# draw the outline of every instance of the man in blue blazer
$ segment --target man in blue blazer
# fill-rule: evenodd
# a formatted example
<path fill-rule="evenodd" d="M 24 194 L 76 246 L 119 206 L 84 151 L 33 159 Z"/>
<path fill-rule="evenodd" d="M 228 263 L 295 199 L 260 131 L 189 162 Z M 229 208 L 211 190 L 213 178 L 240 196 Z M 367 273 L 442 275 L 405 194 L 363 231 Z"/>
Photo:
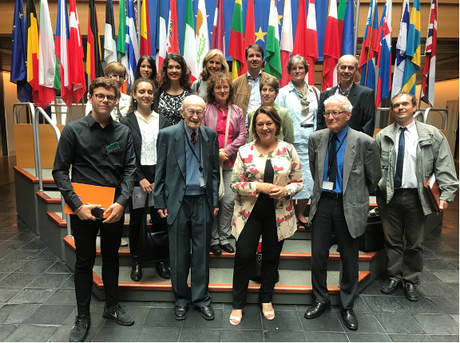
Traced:
<path fill-rule="evenodd" d="M 217 133 L 200 124 L 204 117 L 205 103 L 200 96 L 190 95 L 184 99 L 180 112 L 184 121 L 159 131 L 157 143 L 157 159 L 154 196 L 155 204 L 161 217 L 166 218 L 169 226 L 169 235 L 171 278 L 175 299 L 175 316 L 177 320 L 185 319 L 188 308 L 191 304 L 199 311 L 205 320 L 214 320 L 214 312 L 211 306 L 211 297 L 208 291 L 209 275 L 209 261 L 210 235 L 213 218 L 218 211 L 219 166 Z M 187 286 L 187 281 L 190 267 L 191 269 L 191 288 Z M 192 242 L 192 250 L 189 243 Z"/>

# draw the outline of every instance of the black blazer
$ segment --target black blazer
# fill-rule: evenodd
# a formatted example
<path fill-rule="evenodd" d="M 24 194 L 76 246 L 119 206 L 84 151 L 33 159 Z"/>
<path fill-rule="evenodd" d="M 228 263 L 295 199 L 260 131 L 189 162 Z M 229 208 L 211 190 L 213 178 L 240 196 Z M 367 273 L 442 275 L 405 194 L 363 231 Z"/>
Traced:
<path fill-rule="evenodd" d="M 353 106 L 352 115 L 348 123 L 351 128 L 363 132 L 372 137 L 374 130 L 375 106 L 374 91 L 367 87 L 354 83 L 349 93 L 348 98 L 352 105 Z M 335 86 L 324 91 L 320 95 L 320 97 L 317 114 L 317 130 L 326 128 L 326 124 L 323 115 L 325 110 L 324 101 L 329 97 L 335 94 L 338 86 Z"/>
<path fill-rule="evenodd" d="M 120 119 L 120 123 L 121 123 L 129 127 L 132 135 L 134 151 L 136 156 L 136 171 L 134 175 L 136 184 L 141 180 L 145 178 L 145 175 L 141 165 L 140 164 L 141 151 L 142 143 L 142 137 L 136 116 L 133 111 L 126 116 Z M 159 129 L 167 127 L 171 125 L 168 119 L 161 116 L 159 118 Z"/>

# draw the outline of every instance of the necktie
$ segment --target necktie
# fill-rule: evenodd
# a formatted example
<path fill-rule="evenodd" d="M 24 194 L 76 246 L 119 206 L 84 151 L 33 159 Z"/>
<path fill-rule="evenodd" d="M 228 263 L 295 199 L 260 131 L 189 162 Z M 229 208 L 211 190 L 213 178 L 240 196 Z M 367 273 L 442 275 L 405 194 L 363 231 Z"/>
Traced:
<path fill-rule="evenodd" d="M 333 134 L 329 145 L 328 158 L 328 173 L 327 171 L 328 180 L 334 183 L 334 187 L 335 189 L 335 185 L 337 173 L 337 161 L 336 157 L 337 151 L 337 145 L 336 147 L 337 138 L 336 134 Z"/>
<path fill-rule="evenodd" d="M 195 131 L 192 131 L 191 136 L 191 142 L 194 146 L 195 145 L 197 141 L 196 136 L 197 135 Z"/>
<path fill-rule="evenodd" d="M 404 161 L 405 143 L 405 136 L 404 134 L 407 129 L 408 128 L 402 127 L 400 129 L 400 133 L 398 147 L 398 154 L 397 158 L 396 171 L 394 179 L 394 187 L 396 188 L 400 188 L 402 183 L 402 174 Z"/>

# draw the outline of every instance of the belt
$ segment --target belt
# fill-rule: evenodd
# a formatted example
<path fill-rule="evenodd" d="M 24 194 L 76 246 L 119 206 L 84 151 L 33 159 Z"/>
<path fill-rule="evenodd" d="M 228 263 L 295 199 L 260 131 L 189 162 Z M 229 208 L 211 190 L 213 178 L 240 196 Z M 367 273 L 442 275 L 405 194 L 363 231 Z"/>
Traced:
<path fill-rule="evenodd" d="M 418 189 L 416 188 L 398 188 L 394 190 L 394 193 L 417 193 L 418 191 Z"/>
<path fill-rule="evenodd" d="M 343 199 L 343 194 L 341 193 L 332 192 L 328 191 L 322 191 L 321 196 L 322 198 L 335 199 Z"/>
<path fill-rule="evenodd" d="M 314 127 L 314 124 L 301 124 L 299 125 L 303 128 L 307 128 Z"/>

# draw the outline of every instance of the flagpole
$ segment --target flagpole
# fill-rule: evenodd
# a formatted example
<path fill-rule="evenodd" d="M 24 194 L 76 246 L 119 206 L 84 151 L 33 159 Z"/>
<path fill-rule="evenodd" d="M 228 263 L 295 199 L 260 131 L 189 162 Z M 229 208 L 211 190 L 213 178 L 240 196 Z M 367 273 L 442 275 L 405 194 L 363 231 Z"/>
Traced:
<path fill-rule="evenodd" d="M 354 50 L 353 54 L 356 56 L 357 41 L 358 33 L 359 18 L 360 0 L 356 0 L 355 15 L 354 35 Z M 353 0 L 348 0 L 351 1 L 355 1 Z"/>

